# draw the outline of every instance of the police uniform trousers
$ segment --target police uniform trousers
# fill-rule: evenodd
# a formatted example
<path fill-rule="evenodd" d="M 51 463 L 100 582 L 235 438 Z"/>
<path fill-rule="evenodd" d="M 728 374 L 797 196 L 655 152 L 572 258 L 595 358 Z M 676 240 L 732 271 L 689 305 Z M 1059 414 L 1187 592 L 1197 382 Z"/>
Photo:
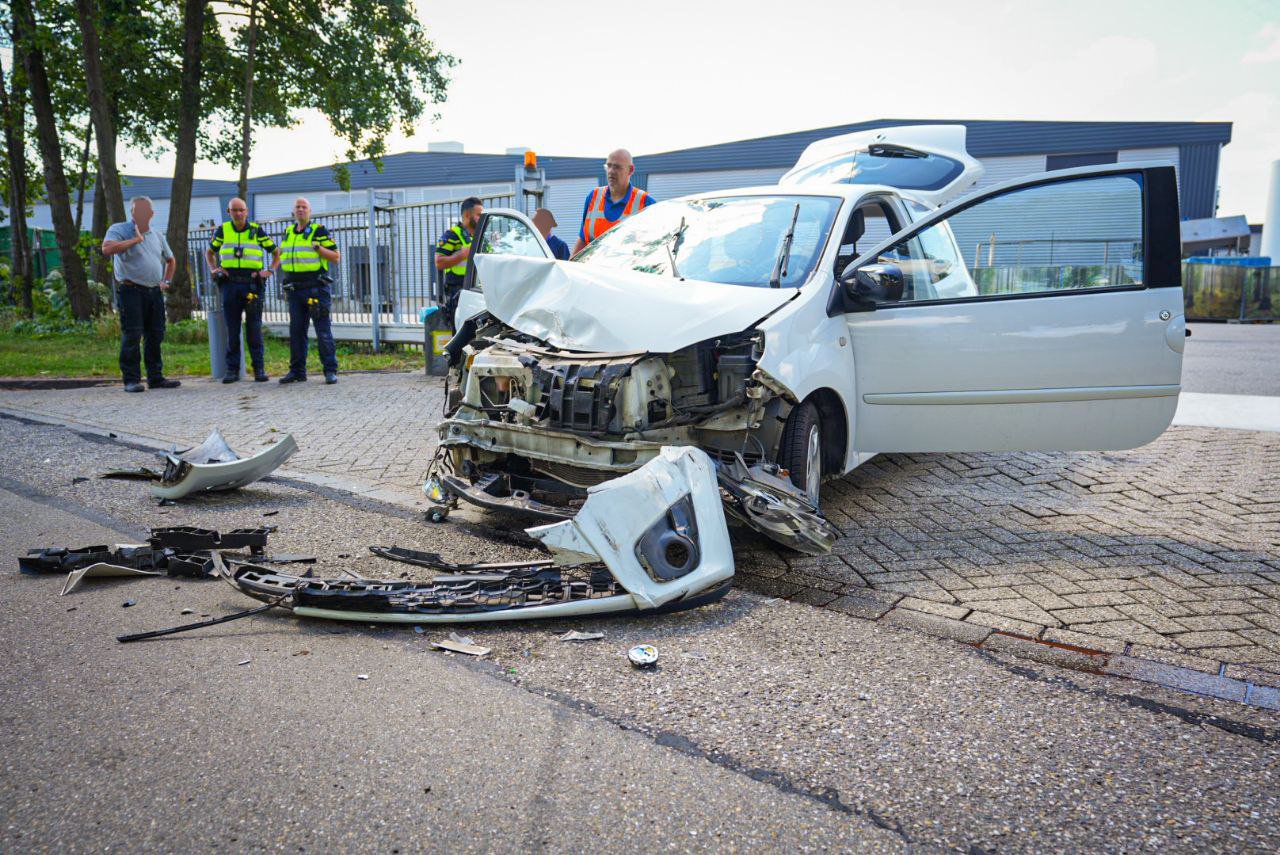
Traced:
<path fill-rule="evenodd" d="M 455 316 L 459 301 L 459 297 L 464 281 L 464 276 L 447 271 L 444 275 L 444 306 L 445 318 L 451 330 L 455 328 Z"/>
<path fill-rule="evenodd" d="M 309 324 L 314 324 L 319 356 L 323 371 L 327 374 L 337 372 L 336 348 L 332 332 L 330 315 L 331 295 L 329 287 L 316 277 L 309 278 L 286 278 L 290 327 L 290 374 L 303 377 L 308 373 L 306 368 Z M 312 299 L 318 300 L 315 305 L 308 302 Z"/>
<path fill-rule="evenodd" d="M 265 286 L 264 280 L 234 274 L 221 285 L 222 304 L 227 334 L 226 367 L 228 374 L 239 376 L 242 361 L 240 343 L 242 315 L 246 341 L 255 374 L 265 372 L 264 348 L 262 330 L 262 311 Z"/>

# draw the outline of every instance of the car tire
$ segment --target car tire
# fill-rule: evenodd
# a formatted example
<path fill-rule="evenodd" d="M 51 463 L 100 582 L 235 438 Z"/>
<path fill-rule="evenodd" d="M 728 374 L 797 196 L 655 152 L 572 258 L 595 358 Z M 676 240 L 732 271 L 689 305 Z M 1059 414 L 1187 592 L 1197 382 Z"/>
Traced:
<path fill-rule="evenodd" d="M 777 464 L 789 471 L 792 483 L 807 495 L 815 508 L 819 507 L 819 490 L 822 478 L 821 463 L 823 457 L 822 436 L 818 409 L 812 401 L 806 401 L 792 410 L 784 426 L 777 457 Z"/>

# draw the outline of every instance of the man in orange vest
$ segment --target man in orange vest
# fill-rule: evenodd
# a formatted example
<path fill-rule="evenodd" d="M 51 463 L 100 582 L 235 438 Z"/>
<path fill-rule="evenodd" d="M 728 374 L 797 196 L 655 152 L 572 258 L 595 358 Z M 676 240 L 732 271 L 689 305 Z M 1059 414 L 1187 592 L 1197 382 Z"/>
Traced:
<path fill-rule="evenodd" d="M 575 255 L 590 243 L 626 217 L 636 213 L 654 202 L 653 198 L 644 191 L 630 185 L 635 168 L 630 153 L 623 148 L 609 154 L 605 166 L 608 185 L 598 187 L 587 196 L 584 208 L 583 221 L 578 240 L 573 250 Z"/>

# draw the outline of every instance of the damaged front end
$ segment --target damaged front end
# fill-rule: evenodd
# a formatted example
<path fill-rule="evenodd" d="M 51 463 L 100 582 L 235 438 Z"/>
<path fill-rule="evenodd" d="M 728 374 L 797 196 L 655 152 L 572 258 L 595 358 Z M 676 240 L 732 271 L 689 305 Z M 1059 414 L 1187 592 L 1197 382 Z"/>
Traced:
<path fill-rule="evenodd" d="M 558 618 L 593 614 L 682 610 L 713 602 L 727 593 L 735 569 L 713 464 L 704 453 L 691 447 L 666 448 L 639 470 L 589 490 L 580 512 L 571 520 L 527 530 L 550 549 L 553 558 L 497 564 L 449 565 L 433 554 L 378 546 L 374 553 L 388 559 L 446 571 L 429 581 L 358 579 L 321 579 L 283 574 L 254 563 L 219 563 L 220 575 L 248 596 L 293 610 L 298 616 L 367 622 L 440 623 Z"/>
<path fill-rule="evenodd" d="M 558 349 L 482 314 L 452 345 L 452 388 L 439 430 L 441 451 L 423 489 L 441 510 L 456 500 L 551 521 L 571 518 L 589 489 L 638 469 L 668 446 L 693 446 L 705 452 L 719 469 L 726 494 L 734 517 L 784 544 L 807 552 L 828 551 L 836 533 L 774 462 L 785 422 L 795 402 L 757 367 L 763 351 L 763 334 L 753 330 L 727 335 L 662 354 L 643 352 L 590 353 Z"/>

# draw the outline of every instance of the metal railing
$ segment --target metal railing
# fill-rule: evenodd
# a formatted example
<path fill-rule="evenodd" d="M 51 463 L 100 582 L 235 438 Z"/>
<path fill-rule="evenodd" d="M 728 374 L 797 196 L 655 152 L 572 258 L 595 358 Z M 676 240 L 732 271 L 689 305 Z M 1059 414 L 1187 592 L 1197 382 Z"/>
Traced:
<path fill-rule="evenodd" d="M 441 278 L 434 266 L 434 249 L 443 232 L 459 220 L 462 199 L 395 205 L 377 205 L 377 191 L 371 191 L 369 208 L 322 212 L 313 216 L 313 222 L 324 224 L 342 256 L 340 262 L 330 265 L 329 273 L 333 278 L 331 316 L 336 339 L 364 341 L 400 341 L 420 345 L 423 337 L 419 316 L 421 308 L 442 303 Z M 205 252 L 219 226 L 191 229 L 188 234 L 189 258 L 198 308 L 202 311 L 220 297 L 211 276 Z M 268 280 L 264 296 L 263 321 L 277 332 L 288 327 L 288 305 L 282 287 L 281 273 Z M 293 218 L 276 218 L 258 222 L 278 245 Z M 480 196 L 484 207 L 512 207 L 513 195 Z"/>

